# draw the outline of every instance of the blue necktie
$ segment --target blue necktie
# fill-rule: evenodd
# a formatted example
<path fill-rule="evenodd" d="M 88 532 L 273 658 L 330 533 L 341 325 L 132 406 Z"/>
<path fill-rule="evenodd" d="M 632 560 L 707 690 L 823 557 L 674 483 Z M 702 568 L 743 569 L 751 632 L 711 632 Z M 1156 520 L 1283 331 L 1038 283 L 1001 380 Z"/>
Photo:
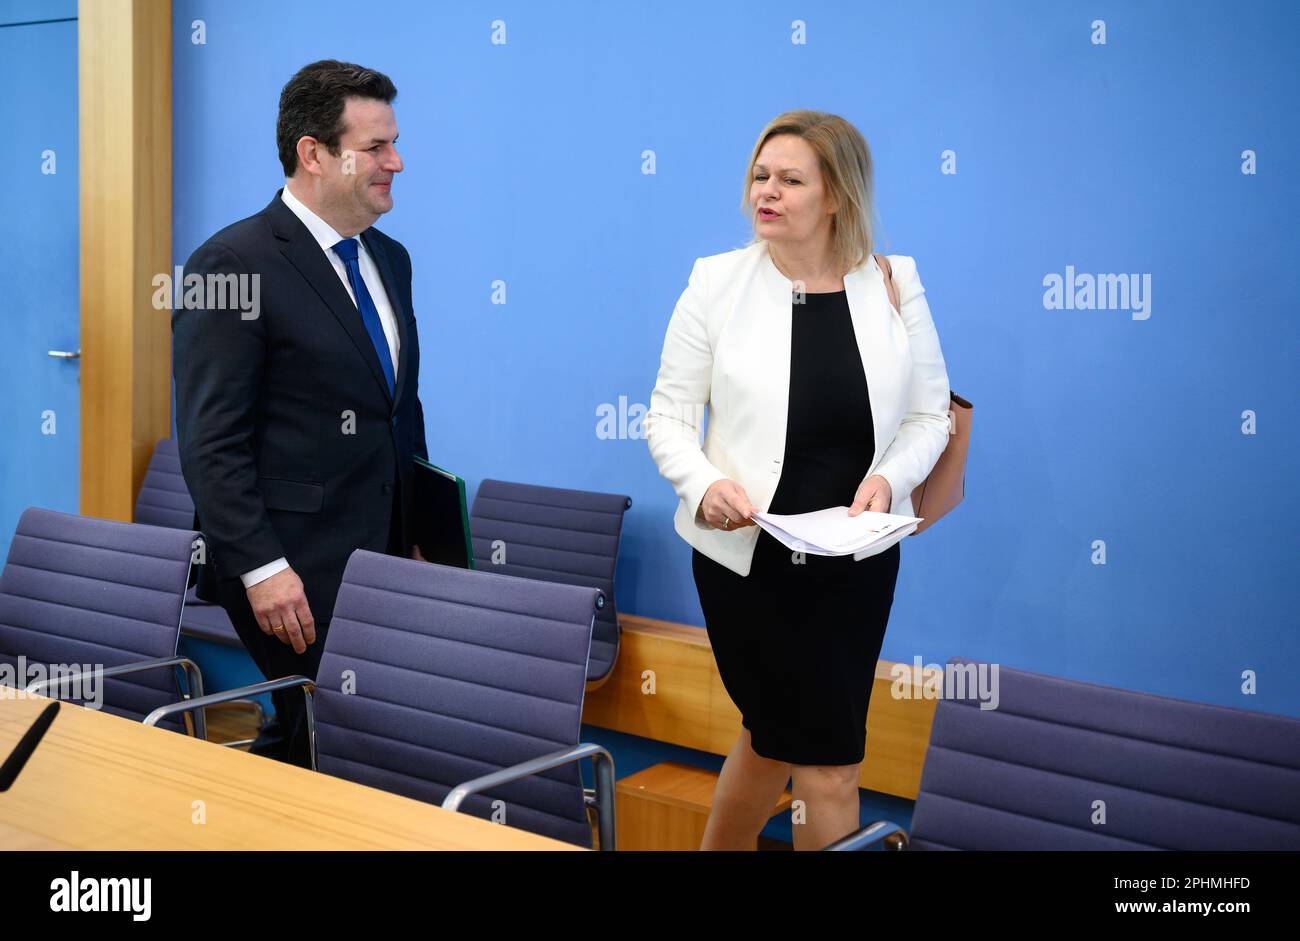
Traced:
<path fill-rule="evenodd" d="M 362 320 L 374 347 L 387 382 L 390 398 L 394 396 L 395 385 L 391 352 L 382 325 L 378 311 L 362 277 L 358 261 L 359 244 L 355 238 L 346 238 L 334 245 L 333 250 L 344 262 Z"/>

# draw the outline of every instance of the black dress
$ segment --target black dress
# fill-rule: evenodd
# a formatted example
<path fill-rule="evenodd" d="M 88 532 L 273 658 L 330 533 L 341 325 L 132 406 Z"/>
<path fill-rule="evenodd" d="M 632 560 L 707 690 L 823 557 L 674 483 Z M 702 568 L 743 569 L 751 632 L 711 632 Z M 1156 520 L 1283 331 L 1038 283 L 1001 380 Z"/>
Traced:
<path fill-rule="evenodd" d="M 865 721 L 876 667 L 893 598 L 900 558 L 900 544 L 862 560 L 806 554 L 798 564 L 791 550 L 760 529 L 749 577 L 740 576 L 693 549 L 693 572 L 712 647 L 723 683 L 742 716 L 756 754 L 800 765 L 844 765 L 862 762 L 865 751 Z M 780 481 L 768 511 L 795 514 L 851 503 L 874 458 L 874 431 L 867 385 L 845 293 L 805 294 L 805 304 L 793 306 L 790 386 L 786 446 Z"/>

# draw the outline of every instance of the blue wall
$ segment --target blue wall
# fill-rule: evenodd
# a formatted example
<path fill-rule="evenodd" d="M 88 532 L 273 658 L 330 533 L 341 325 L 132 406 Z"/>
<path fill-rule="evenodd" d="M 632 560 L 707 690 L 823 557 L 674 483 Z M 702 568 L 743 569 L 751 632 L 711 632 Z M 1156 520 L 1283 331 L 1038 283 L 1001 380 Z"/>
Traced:
<path fill-rule="evenodd" d="M 816 2 L 613 4 L 396 0 L 382 5 L 174 0 L 174 253 L 178 264 L 215 229 L 264 207 L 282 181 L 273 140 L 278 91 L 297 67 L 323 56 L 358 61 L 392 75 L 405 169 L 394 185 L 395 208 L 379 225 L 410 248 L 423 357 L 421 385 L 432 458 L 476 483 L 485 476 L 631 494 L 618 582 L 620 610 L 700 625 L 687 548 L 671 529 L 675 497 L 639 438 L 603 440 L 595 433 L 602 403 L 648 403 L 668 318 L 696 257 L 740 246 L 750 235 L 738 205 L 747 155 L 761 126 L 779 111 L 802 106 L 842 113 L 865 133 L 876 161 L 881 250 L 916 256 L 955 389 L 976 404 L 965 504 L 931 531 L 906 542 L 884 658 L 940 662 L 952 655 L 1187 698 L 1299 716 L 1297 601 L 1297 356 L 1295 186 L 1298 8 L 1294 3 L 941 2 L 898 6 Z M 1075 271 L 1151 275 L 1150 318 L 1119 310 L 1045 310 L 1044 277 Z M 806 21 L 807 45 L 791 44 L 793 18 Z M 490 303 L 495 279 L 506 281 L 508 304 Z M 1258 673 L 1258 695 L 1242 695 L 1245 670 Z M 492 20 L 506 21 L 506 45 L 491 43 Z M 1092 20 L 1106 20 L 1106 44 L 1093 44 Z M 641 173 L 644 149 L 656 151 L 657 173 Z M 1242 174 L 1245 149 L 1257 152 L 1258 173 Z M 1242 434 L 1243 411 L 1257 413 L 1257 434 Z M 206 44 L 192 43 L 193 20 L 205 21 Z M 1093 564 L 1094 540 L 1105 540 L 1106 564 Z M 942 172 L 950 148 L 958 171 Z"/>

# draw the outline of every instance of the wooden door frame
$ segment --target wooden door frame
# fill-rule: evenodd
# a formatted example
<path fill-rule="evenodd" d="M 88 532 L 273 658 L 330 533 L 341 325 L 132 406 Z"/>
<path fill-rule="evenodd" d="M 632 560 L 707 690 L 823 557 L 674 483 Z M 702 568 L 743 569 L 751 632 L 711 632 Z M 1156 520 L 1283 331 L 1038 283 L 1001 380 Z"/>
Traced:
<path fill-rule="evenodd" d="M 169 311 L 153 307 L 154 275 L 171 272 L 172 181 L 171 0 L 80 0 L 78 14 L 80 205 L 80 512 L 85 515 L 129 521 L 156 441 L 171 434 L 171 344 Z"/>

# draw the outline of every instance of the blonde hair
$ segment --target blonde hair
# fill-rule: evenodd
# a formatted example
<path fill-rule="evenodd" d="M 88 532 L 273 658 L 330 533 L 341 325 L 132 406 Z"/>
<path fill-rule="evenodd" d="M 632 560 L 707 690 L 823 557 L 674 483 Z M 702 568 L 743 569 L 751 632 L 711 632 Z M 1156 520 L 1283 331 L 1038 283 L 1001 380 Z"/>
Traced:
<path fill-rule="evenodd" d="M 754 166 L 763 147 L 770 138 L 783 134 L 792 134 L 806 141 L 817 154 L 827 196 L 837 208 L 831 220 L 833 254 L 846 274 L 870 259 L 873 249 L 875 208 L 873 193 L 873 169 L 869 147 L 861 134 L 850 122 L 837 115 L 813 110 L 794 110 L 777 115 L 760 133 L 749 160 L 740 209 L 753 225 L 755 217 L 748 198 L 754 179 Z M 767 242 L 755 233 L 749 245 Z"/>

